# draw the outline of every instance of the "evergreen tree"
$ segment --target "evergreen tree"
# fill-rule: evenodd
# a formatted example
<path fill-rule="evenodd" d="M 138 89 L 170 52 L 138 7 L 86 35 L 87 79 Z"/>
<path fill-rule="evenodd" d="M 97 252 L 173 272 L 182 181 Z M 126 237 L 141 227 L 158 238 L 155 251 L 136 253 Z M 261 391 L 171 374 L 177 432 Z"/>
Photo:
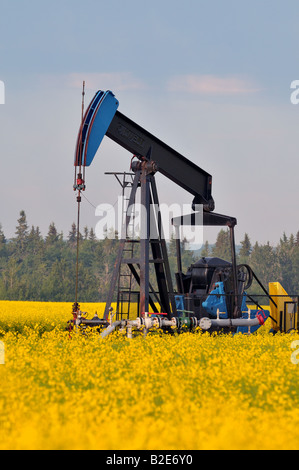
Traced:
<path fill-rule="evenodd" d="M 250 262 L 250 265 L 256 275 L 265 288 L 268 289 L 269 282 L 274 282 L 278 280 L 279 272 L 279 268 L 276 254 L 274 249 L 268 241 L 266 245 L 260 245 L 256 242 L 252 250 Z M 258 286 L 254 285 L 253 287 L 257 293 L 263 293 Z"/>
<path fill-rule="evenodd" d="M 183 272 L 186 272 L 187 270 L 194 261 L 194 252 L 189 249 L 189 245 L 185 237 L 181 242 L 181 248 L 182 266 Z"/>
<path fill-rule="evenodd" d="M 25 211 L 21 211 L 16 228 L 16 235 L 12 242 L 8 242 L 0 224 L 0 299 L 13 300 L 74 301 L 75 280 L 74 275 L 75 269 L 77 234 L 75 223 L 65 240 L 62 233 L 58 234 L 54 221 L 50 224 L 47 236 L 43 238 L 38 227 L 28 228 Z M 256 243 L 252 248 L 248 234 L 244 235 L 239 254 L 239 263 L 246 260 L 267 290 L 268 282 L 279 281 L 290 295 L 299 295 L 299 231 L 294 235 L 287 236 L 284 232 L 277 246 L 273 247 L 269 243 L 262 245 Z M 79 261 L 79 295 L 80 301 L 93 302 L 106 300 L 116 257 L 118 252 L 119 242 L 114 233 L 107 233 L 107 238 L 103 240 L 98 240 L 95 235 L 94 230 L 84 227 L 84 239 L 80 234 Z M 217 237 L 216 244 L 211 253 L 207 241 L 202 250 L 200 256 L 217 256 L 231 262 L 229 231 L 221 230 Z M 173 276 L 174 288 L 176 284 L 174 275 L 177 271 L 176 241 L 174 235 L 167 245 L 169 262 Z M 183 273 L 195 261 L 194 254 L 189 248 L 185 240 L 181 240 L 181 247 Z M 256 293 L 264 294 L 256 283 L 247 293 L 252 294 Z M 133 255 L 138 259 L 140 246 L 137 244 Z M 151 280 L 155 281 L 153 264 L 151 263 Z"/>
<path fill-rule="evenodd" d="M 96 236 L 94 232 L 93 228 L 90 228 L 89 235 L 88 239 L 92 241 L 95 241 L 96 240 Z"/>
<path fill-rule="evenodd" d="M 33 225 L 27 239 L 28 244 L 27 249 L 27 254 L 37 255 L 43 248 L 43 239 L 38 226 L 36 229 Z"/>
<path fill-rule="evenodd" d="M 75 248 L 77 244 L 77 228 L 75 223 L 73 223 L 70 231 L 68 237 L 68 244 L 73 248 Z M 80 232 L 79 233 L 79 240 L 80 242 L 83 238 Z"/>
<path fill-rule="evenodd" d="M 5 236 L 2 228 L 2 224 L 0 222 L 0 244 L 5 244 L 6 242 L 6 238 Z"/>
<path fill-rule="evenodd" d="M 252 249 L 250 239 L 247 233 L 245 233 L 244 238 L 244 240 L 240 242 L 241 244 L 241 248 L 239 254 L 242 257 L 249 257 L 251 253 Z"/>
<path fill-rule="evenodd" d="M 210 248 L 209 243 L 210 242 L 206 241 L 203 247 L 200 252 L 200 256 L 206 258 L 210 256 Z"/>
<path fill-rule="evenodd" d="M 177 241 L 175 237 L 174 233 L 173 233 L 170 240 L 167 245 L 167 250 L 170 269 L 172 276 L 172 281 L 175 289 L 176 283 L 176 278 L 174 274 L 178 272 L 177 255 Z M 195 260 L 194 256 L 194 252 L 190 250 L 186 238 L 180 241 L 181 260 L 182 266 L 182 272 L 185 273 L 190 266 Z"/>
<path fill-rule="evenodd" d="M 295 245 L 295 238 L 293 234 L 291 234 L 289 240 L 289 244 L 291 249 L 293 249 Z"/>
<path fill-rule="evenodd" d="M 289 240 L 285 233 L 284 233 L 277 247 L 276 253 L 277 259 L 279 266 L 279 280 L 280 282 L 287 292 L 293 292 L 294 284 L 293 271 L 294 249 L 295 248 L 294 237 L 291 236 Z"/>
<path fill-rule="evenodd" d="M 18 225 L 17 225 L 15 234 L 16 234 L 15 242 L 17 247 L 17 253 L 20 257 L 21 256 L 25 253 L 26 247 L 28 240 L 28 226 L 25 211 L 24 210 L 20 211 L 20 216 L 18 220 Z"/>
<path fill-rule="evenodd" d="M 215 245 L 212 250 L 212 256 L 217 257 L 225 260 L 231 262 L 231 254 L 230 239 L 229 232 L 224 230 L 225 229 L 221 229 L 217 236 L 216 242 Z"/>
<path fill-rule="evenodd" d="M 250 239 L 247 233 L 245 233 L 244 238 L 244 240 L 240 242 L 241 246 L 241 248 L 238 255 L 238 263 L 241 264 L 249 264 L 249 260 L 251 253 L 252 249 L 252 245 L 251 244 Z"/>
<path fill-rule="evenodd" d="M 52 222 L 49 226 L 47 235 L 45 239 L 45 243 L 48 245 L 52 245 L 52 244 L 57 242 L 59 238 L 59 236 L 54 222 Z"/>
<path fill-rule="evenodd" d="M 21 268 L 20 264 L 17 261 L 15 257 L 10 257 L 5 267 L 2 272 L 2 277 L 5 289 L 5 295 L 4 299 L 9 300 L 21 300 L 19 296 L 19 277 L 18 275 Z"/>
<path fill-rule="evenodd" d="M 0 257 L 5 257 L 6 253 L 6 242 L 7 242 L 6 238 L 2 229 L 2 225 L 0 223 Z"/>
<path fill-rule="evenodd" d="M 290 290 L 289 294 L 292 295 L 299 295 L 299 245 L 295 244 L 292 255 L 292 273 L 291 273 L 293 285 L 293 289 L 292 293 Z"/>

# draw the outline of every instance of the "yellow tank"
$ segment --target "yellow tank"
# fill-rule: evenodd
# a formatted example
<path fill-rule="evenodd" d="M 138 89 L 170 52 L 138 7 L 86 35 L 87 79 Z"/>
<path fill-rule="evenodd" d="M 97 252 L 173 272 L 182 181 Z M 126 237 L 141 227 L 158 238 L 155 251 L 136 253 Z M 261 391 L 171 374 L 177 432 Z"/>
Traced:
<path fill-rule="evenodd" d="M 287 332 L 293 328 L 298 329 L 298 307 L 297 302 L 294 302 L 292 298 L 286 292 L 279 282 L 270 282 L 269 285 L 269 294 L 273 299 L 277 306 L 276 307 L 270 299 L 270 314 L 273 319 L 271 319 L 271 326 L 273 330 L 278 331 Z"/>

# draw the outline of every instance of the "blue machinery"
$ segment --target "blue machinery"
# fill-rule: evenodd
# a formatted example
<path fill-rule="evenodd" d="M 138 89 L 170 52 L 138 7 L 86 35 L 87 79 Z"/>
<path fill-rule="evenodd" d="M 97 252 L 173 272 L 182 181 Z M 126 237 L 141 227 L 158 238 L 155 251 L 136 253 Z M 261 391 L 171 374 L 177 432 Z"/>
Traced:
<path fill-rule="evenodd" d="M 160 208 L 154 173 L 159 172 L 192 195 L 192 213 L 187 216 L 175 217 L 172 222 L 177 232 L 181 225 L 194 225 L 198 223 L 198 204 L 202 209 L 201 223 L 205 226 L 229 226 L 231 246 L 231 262 L 215 258 L 203 258 L 189 268 L 187 274 L 182 272 L 180 241 L 177 239 L 177 271 L 176 276 L 177 290 L 173 288 L 167 253 L 167 247 L 162 232 L 161 214 L 157 211 L 155 221 L 145 218 L 142 233 L 147 235 L 140 240 L 140 254 L 138 258 L 124 259 L 125 246 L 130 241 L 125 237 L 121 238 L 117 257 L 112 275 L 103 318 L 95 317 L 89 320 L 81 313 L 77 298 L 77 285 L 75 302 L 73 308 L 73 324 L 80 326 L 105 326 L 103 337 L 120 327 L 126 327 L 130 337 L 132 327 L 149 329 L 156 326 L 163 328 L 188 326 L 188 328 L 199 327 L 208 331 L 220 330 L 238 332 L 252 332 L 261 326 L 270 314 L 269 310 L 263 310 L 260 306 L 255 310 L 248 309 L 246 305 L 246 290 L 251 284 L 253 277 L 259 282 L 249 266 L 237 266 L 235 250 L 234 228 L 237 222 L 234 217 L 214 213 L 215 204 L 212 195 L 212 176 L 118 111 L 119 103 L 111 91 L 98 91 L 89 105 L 84 115 L 82 106 L 82 122 L 79 130 L 75 154 L 75 175 L 74 188 L 77 192 L 79 230 L 79 210 L 81 199 L 81 191 L 85 191 L 85 167 L 90 166 L 104 137 L 108 137 L 131 153 L 131 170 L 134 174 L 125 222 L 127 229 L 131 216 L 131 211 L 135 201 L 137 189 L 141 190 L 141 203 L 150 214 L 150 207 Z M 111 307 L 114 297 L 120 269 L 125 262 L 139 287 L 139 315 L 136 320 L 116 317 L 116 321 L 112 322 Z M 157 292 L 152 288 L 149 277 L 149 264 L 153 262 L 157 284 Z M 155 222 L 155 239 L 150 238 L 151 226 Z M 154 315 L 148 314 L 150 307 Z"/>

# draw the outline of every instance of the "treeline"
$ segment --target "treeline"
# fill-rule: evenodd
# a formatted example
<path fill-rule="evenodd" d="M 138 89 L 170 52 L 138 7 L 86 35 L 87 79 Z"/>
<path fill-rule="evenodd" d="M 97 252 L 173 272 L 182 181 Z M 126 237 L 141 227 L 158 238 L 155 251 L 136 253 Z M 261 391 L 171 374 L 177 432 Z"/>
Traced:
<path fill-rule="evenodd" d="M 58 232 L 54 222 L 49 225 L 47 236 L 43 237 L 38 227 L 29 227 L 25 212 L 21 211 L 17 224 L 14 238 L 7 240 L 0 224 L 0 300 L 9 300 L 64 301 L 72 303 L 75 299 L 76 271 L 77 239 L 77 228 L 74 222 L 66 238 Z M 107 237 L 103 240 L 98 240 L 92 228 L 85 227 L 80 235 L 78 273 L 78 301 L 83 302 L 100 302 L 106 300 L 111 280 L 112 273 L 118 250 L 118 238 Z M 192 261 L 192 253 L 186 249 L 183 242 L 183 264 L 186 269 Z M 175 252 L 171 248 L 170 263 L 175 268 Z"/>
<path fill-rule="evenodd" d="M 246 232 L 237 255 L 237 260 L 238 264 L 246 264 L 250 266 L 263 285 L 268 289 L 269 282 L 280 282 L 289 295 L 299 295 L 299 230 L 296 235 L 292 234 L 288 237 L 284 232 L 277 246 L 271 246 L 269 242 L 265 244 L 256 243 L 252 245 L 248 234 Z M 218 235 L 216 242 L 211 251 L 207 242 L 201 252 L 201 256 L 216 256 L 230 261 L 230 250 L 229 231 L 221 230 Z M 264 293 L 255 282 L 252 287 L 251 293 L 262 294 Z"/>
<path fill-rule="evenodd" d="M 17 224 L 14 238 L 7 240 L 0 224 L 0 300 L 21 300 L 60 301 L 73 302 L 75 295 L 76 263 L 77 245 L 77 230 L 74 222 L 66 238 L 58 232 L 54 222 L 49 225 L 47 236 L 42 236 L 38 227 L 28 227 L 25 211 L 21 211 Z M 248 234 L 244 236 L 238 255 L 238 264 L 249 264 L 266 287 L 270 281 L 279 281 L 290 294 L 299 294 L 299 233 L 287 237 L 284 233 L 277 247 L 272 247 L 269 243 L 262 245 L 255 243 L 252 247 Z M 110 286 L 111 276 L 118 249 L 118 240 L 107 237 L 103 240 L 97 239 L 92 228 L 85 227 L 80 237 L 80 242 L 78 272 L 78 300 L 82 302 L 92 302 L 105 301 Z M 216 256 L 230 261 L 230 255 L 229 232 L 220 229 L 215 245 L 211 247 L 207 241 L 199 254 L 189 250 L 185 241 L 182 242 L 182 262 L 184 271 L 201 256 Z M 173 239 L 168 245 L 169 260 L 172 273 L 177 272 L 175 243 Z"/>

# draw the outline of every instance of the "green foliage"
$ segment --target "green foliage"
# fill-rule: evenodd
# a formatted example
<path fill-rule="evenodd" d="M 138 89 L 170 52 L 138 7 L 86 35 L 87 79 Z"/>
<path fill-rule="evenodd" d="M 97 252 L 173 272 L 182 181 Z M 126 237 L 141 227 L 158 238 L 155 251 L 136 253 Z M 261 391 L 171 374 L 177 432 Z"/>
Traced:
<path fill-rule="evenodd" d="M 76 265 L 76 224 L 72 225 L 68 238 L 64 240 L 62 235 L 57 232 L 54 222 L 50 224 L 46 237 L 43 239 L 38 228 L 32 227 L 30 231 L 27 224 L 25 211 L 21 211 L 16 232 L 16 237 L 7 242 L 0 226 L 0 299 L 7 300 L 70 301 L 74 301 Z M 79 268 L 79 289 L 80 301 L 103 301 L 106 293 L 103 289 L 101 281 L 104 264 L 108 265 L 107 270 L 111 272 L 115 258 L 116 252 L 112 253 L 105 244 L 110 244 L 110 240 L 99 241 L 95 239 L 92 229 L 89 236 L 87 235 L 84 240 L 80 235 Z"/>
<path fill-rule="evenodd" d="M 178 272 L 177 257 L 177 246 L 176 248 L 177 242 L 176 238 L 173 235 L 168 245 L 168 256 L 170 268 L 172 276 L 172 280 L 174 289 L 176 289 L 176 284 L 175 273 Z M 182 264 L 182 272 L 186 272 L 189 266 L 196 261 L 194 258 L 194 253 L 190 250 L 186 239 L 183 239 L 180 243 L 181 256 Z"/>
<path fill-rule="evenodd" d="M 77 234 L 76 224 L 72 224 L 71 229 L 66 240 L 57 230 L 54 222 L 50 223 L 47 235 L 43 238 L 38 227 L 28 227 L 25 211 L 21 211 L 17 224 L 15 236 L 12 240 L 7 240 L 0 225 L 0 300 L 74 301 L 75 289 Z M 244 237 L 238 255 L 238 264 L 246 264 L 250 265 L 266 289 L 270 281 L 279 281 L 289 294 L 299 294 L 299 231 L 295 235 L 291 234 L 288 238 L 285 233 L 276 247 L 271 246 L 269 242 L 264 245 L 257 243 L 252 247 L 248 233 Z M 108 237 L 103 240 L 97 240 L 93 230 L 85 227 L 83 237 L 80 233 L 78 296 L 81 302 L 98 302 L 106 300 L 119 244 L 117 238 Z M 231 262 L 229 232 L 222 229 L 219 233 L 215 245 L 211 248 L 207 241 L 200 256 L 216 256 Z M 174 288 L 176 288 L 174 273 L 177 272 L 176 241 L 173 237 L 168 244 L 168 256 L 173 279 Z M 188 249 L 187 242 L 183 239 L 181 246 L 183 272 L 186 272 L 188 267 L 197 260 L 193 252 Z M 151 283 L 154 276 L 153 265 L 151 267 Z M 262 293 L 258 287 L 255 293 Z"/>
<path fill-rule="evenodd" d="M 286 291 L 291 295 L 299 295 L 299 231 L 295 237 L 292 233 L 289 238 L 284 233 L 277 246 L 271 246 L 269 242 L 262 245 L 257 242 L 252 247 L 249 235 L 245 232 L 244 239 L 240 242 L 241 247 L 238 253 L 237 259 L 238 264 L 246 264 L 250 266 L 264 287 L 268 289 L 269 282 L 280 282 Z M 216 242 L 212 249 L 212 255 L 226 260 L 231 262 L 229 232 L 222 229 L 218 234 Z M 251 294 L 265 294 L 256 282 L 254 282 L 249 292 Z M 202 252 L 208 250 L 208 244 L 206 244 Z"/>
<path fill-rule="evenodd" d="M 203 258 L 206 258 L 210 256 L 211 254 L 211 250 L 210 248 L 209 243 L 210 242 L 206 241 L 203 247 L 200 252 L 200 256 Z"/>
<path fill-rule="evenodd" d="M 252 247 L 251 244 L 250 239 L 247 233 L 245 233 L 244 239 L 245 240 L 241 241 L 241 247 L 239 253 L 239 263 L 242 264 L 248 264 L 248 261 L 252 251 Z"/>
<path fill-rule="evenodd" d="M 212 255 L 213 257 L 217 257 L 223 259 L 227 261 L 231 261 L 231 257 L 230 238 L 229 231 L 222 229 L 218 234 L 215 245 L 214 246 L 212 250 Z"/>

